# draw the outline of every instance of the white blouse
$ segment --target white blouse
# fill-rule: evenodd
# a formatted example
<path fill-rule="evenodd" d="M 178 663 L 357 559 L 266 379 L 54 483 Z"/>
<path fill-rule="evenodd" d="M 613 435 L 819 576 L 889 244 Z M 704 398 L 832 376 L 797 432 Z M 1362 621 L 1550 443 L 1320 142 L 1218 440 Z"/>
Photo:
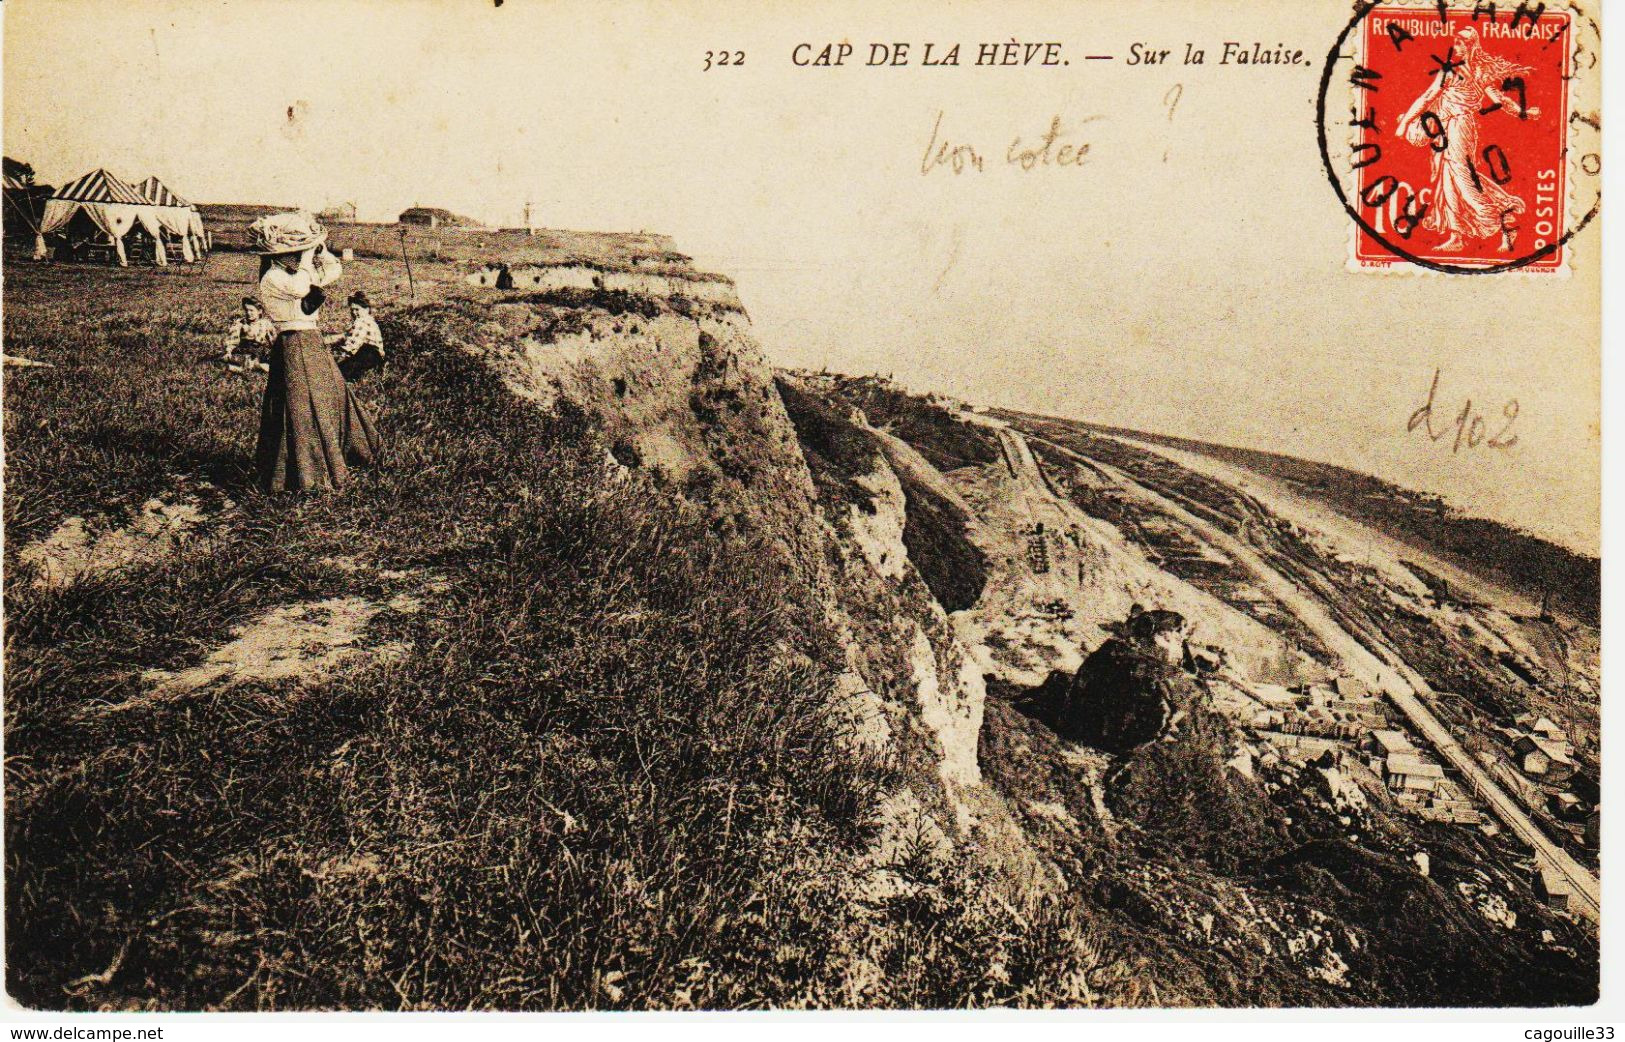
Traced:
<path fill-rule="evenodd" d="M 273 265 L 259 281 L 259 293 L 266 315 L 275 325 L 278 332 L 306 329 L 313 330 L 319 329 L 319 311 L 308 315 L 303 312 L 301 302 L 313 286 L 325 287 L 338 280 L 343 272 L 338 258 L 324 249 L 316 251 L 311 261 L 313 267 L 302 267 L 291 274 L 279 265 Z"/>

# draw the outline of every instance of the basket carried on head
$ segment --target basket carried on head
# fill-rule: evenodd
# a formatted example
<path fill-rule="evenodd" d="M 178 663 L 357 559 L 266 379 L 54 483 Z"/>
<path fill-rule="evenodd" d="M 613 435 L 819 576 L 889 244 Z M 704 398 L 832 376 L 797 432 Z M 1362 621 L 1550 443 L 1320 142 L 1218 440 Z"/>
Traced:
<path fill-rule="evenodd" d="M 268 215 L 256 219 L 248 229 L 250 247 L 253 252 L 263 255 L 274 255 L 300 252 L 324 244 L 328 233 L 321 223 L 308 211 L 301 210 Z"/>

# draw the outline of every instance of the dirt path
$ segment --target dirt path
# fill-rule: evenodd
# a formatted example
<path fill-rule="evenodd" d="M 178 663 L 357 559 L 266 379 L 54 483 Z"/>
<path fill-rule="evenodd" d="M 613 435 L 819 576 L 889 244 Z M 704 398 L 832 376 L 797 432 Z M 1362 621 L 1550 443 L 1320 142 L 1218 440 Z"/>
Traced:
<path fill-rule="evenodd" d="M 1018 432 L 1007 426 L 998 426 L 996 431 L 1007 468 L 1022 490 L 1021 494 L 1027 513 L 1035 523 L 1043 523 L 1053 532 L 1063 531 L 1068 521 L 1063 497 L 1059 496 L 1038 462 L 1025 438 Z"/>
<path fill-rule="evenodd" d="M 1321 600 L 1282 574 L 1253 549 L 1220 528 L 1112 466 L 1045 441 L 1045 445 L 1090 464 L 1116 481 L 1126 492 L 1175 517 L 1206 542 L 1231 557 L 1307 627 L 1323 645 L 1357 673 L 1373 679 L 1417 731 L 1511 830 L 1535 851 L 1537 859 L 1568 880 L 1575 890 L 1575 910 L 1596 922 L 1600 913 L 1600 888 L 1597 878 L 1542 833 L 1520 806 L 1463 747 L 1419 698 L 1433 694 L 1427 682 L 1388 647 L 1374 652 L 1337 622 Z"/>

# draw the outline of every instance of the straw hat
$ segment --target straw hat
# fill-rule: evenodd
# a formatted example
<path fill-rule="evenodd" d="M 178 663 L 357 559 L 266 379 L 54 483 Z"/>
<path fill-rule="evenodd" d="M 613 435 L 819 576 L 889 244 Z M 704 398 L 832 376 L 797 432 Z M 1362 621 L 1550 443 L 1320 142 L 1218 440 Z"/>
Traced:
<path fill-rule="evenodd" d="M 274 255 L 300 252 L 324 244 L 327 234 L 326 229 L 310 212 L 301 210 L 258 217 L 249 227 L 249 244 L 252 251 L 262 255 Z"/>

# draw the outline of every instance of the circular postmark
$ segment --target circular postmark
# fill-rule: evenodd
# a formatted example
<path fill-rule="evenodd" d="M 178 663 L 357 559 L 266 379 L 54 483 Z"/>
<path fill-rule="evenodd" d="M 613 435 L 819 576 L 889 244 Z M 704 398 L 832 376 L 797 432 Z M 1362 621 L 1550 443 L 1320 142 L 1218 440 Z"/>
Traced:
<path fill-rule="evenodd" d="M 1481 0 L 1422 2 L 1361 0 L 1327 55 L 1319 86 L 1316 121 L 1320 153 L 1328 179 L 1353 223 L 1349 261 L 1355 268 L 1380 269 L 1409 264 L 1447 274 L 1486 274 L 1521 269 L 1533 272 L 1565 272 L 1569 242 L 1594 219 L 1600 209 L 1601 131 L 1594 75 L 1601 46 L 1596 22 L 1571 0 L 1498 6 Z"/>

